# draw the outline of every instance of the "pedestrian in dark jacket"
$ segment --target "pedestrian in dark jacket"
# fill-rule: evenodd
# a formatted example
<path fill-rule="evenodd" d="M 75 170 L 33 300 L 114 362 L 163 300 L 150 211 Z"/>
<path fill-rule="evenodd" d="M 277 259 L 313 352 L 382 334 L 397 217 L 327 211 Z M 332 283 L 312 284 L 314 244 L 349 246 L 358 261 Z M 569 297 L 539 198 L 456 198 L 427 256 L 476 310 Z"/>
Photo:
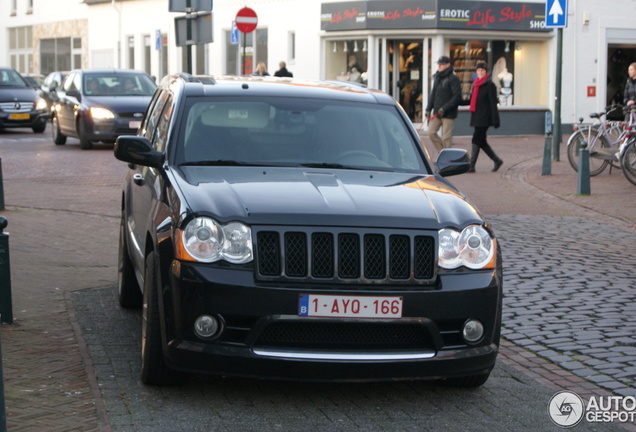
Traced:
<path fill-rule="evenodd" d="M 636 102 L 636 62 L 632 63 L 628 66 L 628 77 L 624 94 L 624 102 L 623 100 L 624 105 L 634 105 Z"/>
<path fill-rule="evenodd" d="M 293 77 L 293 74 L 289 71 L 288 71 L 286 67 L 286 63 L 282 60 L 279 64 L 279 70 L 277 70 L 274 74 L 275 77 Z"/>
<path fill-rule="evenodd" d="M 497 128 L 501 125 L 497 105 L 498 101 L 496 84 L 495 86 L 487 72 L 487 65 L 483 61 L 476 64 L 476 71 L 477 77 L 473 83 L 471 93 L 469 104 L 469 110 L 471 113 L 470 125 L 474 128 L 474 133 L 472 139 L 472 151 L 469 172 L 475 172 L 475 166 L 481 149 L 494 161 L 494 167 L 491 171 L 497 171 L 503 163 L 490 146 L 487 141 L 487 131 L 490 126 Z"/>
<path fill-rule="evenodd" d="M 455 74 L 449 57 L 445 56 L 441 56 L 438 60 L 438 71 L 433 75 L 434 80 L 433 85 L 428 101 L 425 115 L 428 120 L 428 135 L 438 152 L 444 148 L 448 148 L 452 147 L 452 139 L 454 124 L 456 118 L 458 114 L 458 106 L 461 101 L 461 84 L 459 79 Z M 442 128 L 442 138 L 439 137 L 438 132 Z"/>

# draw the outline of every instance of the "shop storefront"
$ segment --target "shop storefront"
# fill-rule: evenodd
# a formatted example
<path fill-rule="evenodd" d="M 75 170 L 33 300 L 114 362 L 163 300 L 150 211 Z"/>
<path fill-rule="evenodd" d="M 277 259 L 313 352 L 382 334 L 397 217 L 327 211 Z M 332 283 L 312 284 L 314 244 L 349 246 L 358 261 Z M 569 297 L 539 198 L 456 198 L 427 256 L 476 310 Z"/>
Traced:
<path fill-rule="evenodd" d="M 543 133 L 545 126 L 545 113 L 549 108 L 549 60 L 553 33 L 544 26 L 545 3 L 444 0 L 377 0 L 325 3 L 321 7 L 321 25 L 325 65 L 324 78 L 354 81 L 385 91 L 398 100 L 413 121 L 421 122 L 431 83 L 431 77 L 436 71 L 436 59 L 442 55 L 450 56 L 456 74 L 461 79 L 463 96 L 467 100 L 474 77 L 474 66 L 479 61 L 485 61 L 499 92 L 499 104 L 502 115 L 502 127 L 497 133 Z M 460 119 L 469 114 L 462 109 L 455 131 L 461 135 L 463 124 L 468 129 L 468 122 Z"/>

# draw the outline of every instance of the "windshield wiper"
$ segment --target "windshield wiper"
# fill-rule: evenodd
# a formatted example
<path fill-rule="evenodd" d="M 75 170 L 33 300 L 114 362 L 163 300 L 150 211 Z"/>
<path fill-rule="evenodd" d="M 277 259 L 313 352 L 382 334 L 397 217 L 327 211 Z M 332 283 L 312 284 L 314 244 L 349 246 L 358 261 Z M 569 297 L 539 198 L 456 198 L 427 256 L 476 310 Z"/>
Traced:
<path fill-rule="evenodd" d="M 180 166 L 250 166 L 254 164 L 249 163 L 241 162 L 233 160 L 217 159 L 219 160 L 213 160 L 193 161 L 181 163 Z"/>
<path fill-rule="evenodd" d="M 304 163 L 306 164 L 301 164 L 297 165 L 300 167 L 319 168 L 343 169 L 362 170 L 366 169 L 367 168 L 362 168 L 346 165 L 344 165 L 336 163 Z"/>

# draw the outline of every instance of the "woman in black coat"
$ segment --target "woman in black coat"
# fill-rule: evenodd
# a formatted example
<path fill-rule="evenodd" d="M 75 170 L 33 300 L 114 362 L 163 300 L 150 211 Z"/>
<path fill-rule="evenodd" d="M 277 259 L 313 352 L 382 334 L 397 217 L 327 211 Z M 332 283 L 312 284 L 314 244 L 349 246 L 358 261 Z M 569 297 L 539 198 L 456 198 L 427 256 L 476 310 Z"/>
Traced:
<path fill-rule="evenodd" d="M 469 172 L 475 172 L 475 167 L 481 148 L 494 161 L 494 167 L 492 171 L 497 171 L 503 163 L 490 146 L 487 141 L 487 131 L 490 126 L 497 128 L 500 126 L 500 121 L 497 106 L 498 101 L 497 94 L 497 89 L 487 73 L 487 65 L 483 61 L 476 64 L 476 71 L 477 77 L 473 83 L 469 105 L 470 106 L 471 118 L 470 124 L 474 129 L 474 133 L 472 139 L 472 151 Z"/>

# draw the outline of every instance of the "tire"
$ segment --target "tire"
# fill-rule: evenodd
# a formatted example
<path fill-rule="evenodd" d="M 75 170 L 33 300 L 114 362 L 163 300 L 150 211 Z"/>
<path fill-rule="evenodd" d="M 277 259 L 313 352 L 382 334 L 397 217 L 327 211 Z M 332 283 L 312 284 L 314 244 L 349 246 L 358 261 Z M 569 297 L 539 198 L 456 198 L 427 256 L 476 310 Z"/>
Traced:
<path fill-rule="evenodd" d="M 620 160 L 622 169 L 625 176 L 632 184 L 636 185 L 636 139 L 632 138 L 627 146 L 624 150 Z"/>
<path fill-rule="evenodd" d="M 129 256 L 125 231 L 125 221 L 122 214 L 120 226 L 118 262 L 118 299 L 120 306 L 127 309 L 140 308 L 143 303 L 143 296 L 141 290 L 137 281 L 132 261 Z"/>
<path fill-rule="evenodd" d="M 151 252 L 147 257 L 145 263 L 145 271 L 143 301 L 141 349 L 141 380 L 144 384 L 154 386 L 169 385 L 182 383 L 182 375 L 168 368 L 163 354 L 160 317 L 159 304 L 158 263 L 158 258 L 156 252 Z"/>
<path fill-rule="evenodd" d="M 33 132 L 36 133 L 43 133 L 46 129 L 46 125 L 47 125 L 46 121 L 41 121 L 32 127 Z"/>
<path fill-rule="evenodd" d="M 51 127 L 53 140 L 56 145 L 64 145 L 66 142 L 67 137 L 61 133 L 57 116 L 53 116 L 52 119 L 52 125 Z"/>
<path fill-rule="evenodd" d="M 83 150 L 88 150 L 92 148 L 92 142 L 88 139 L 84 122 L 80 120 L 78 126 L 78 134 L 80 142 L 80 148 Z"/>
<path fill-rule="evenodd" d="M 585 130 L 579 130 L 573 133 L 568 140 L 567 147 L 567 154 L 569 162 L 573 169 L 578 172 L 578 165 L 579 161 L 581 144 L 588 142 L 588 131 L 584 129 Z M 601 174 L 610 162 L 607 160 L 589 156 L 589 164 L 590 176 L 595 176 Z M 601 148 L 609 148 L 610 146 L 604 136 L 597 135 L 598 129 L 592 129 L 592 133 L 590 137 L 591 144 L 590 149 L 590 154 L 592 153 L 594 148 L 600 145 Z"/>

